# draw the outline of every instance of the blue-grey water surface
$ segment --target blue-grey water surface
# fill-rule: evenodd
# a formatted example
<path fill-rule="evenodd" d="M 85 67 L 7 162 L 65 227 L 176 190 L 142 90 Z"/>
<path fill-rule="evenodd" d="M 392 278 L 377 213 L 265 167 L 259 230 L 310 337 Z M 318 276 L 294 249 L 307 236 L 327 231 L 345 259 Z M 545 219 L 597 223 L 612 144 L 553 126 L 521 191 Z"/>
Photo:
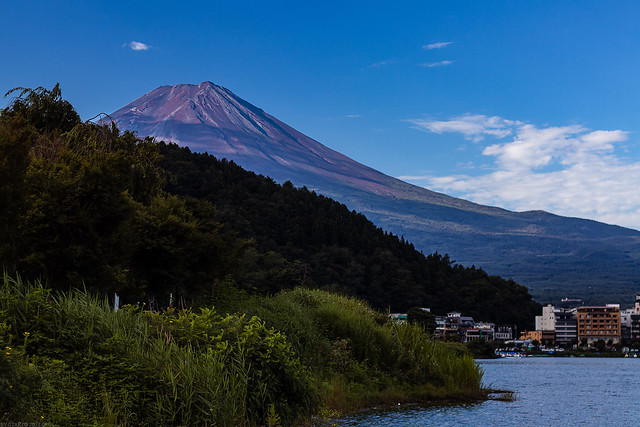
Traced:
<path fill-rule="evenodd" d="M 516 400 L 512 402 L 488 401 L 472 405 L 398 409 L 392 411 L 363 413 L 342 419 L 338 424 L 345 426 L 451 426 L 524 425 L 549 426 L 572 425 L 640 425 L 640 358 L 530 358 L 487 360 L 477 361 L 484 371 L 484 384 L 490 388 L 516 391 Z"/>

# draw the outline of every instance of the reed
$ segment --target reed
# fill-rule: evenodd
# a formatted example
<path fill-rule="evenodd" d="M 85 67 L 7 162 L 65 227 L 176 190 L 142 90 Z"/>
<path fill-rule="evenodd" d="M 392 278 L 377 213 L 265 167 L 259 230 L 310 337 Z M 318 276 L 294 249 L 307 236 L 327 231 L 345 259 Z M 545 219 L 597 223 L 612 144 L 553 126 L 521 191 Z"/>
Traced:
<path fill-rule="evenodd" d="M 318 385 L 325 403 L 329 408 L 341 410 L 382 403 L 396 401 L 479 398 L 481 394 L 482 371 L 468 354 L 458 354 L 448 344 L 433 340 L 420 326 L 392 323 L 382 314 L 374 311 L 364 302 L 357 299 L 306 288 L 297 288 L 266 299 L 254 299 L 253 303 L 243 304 L 243 310 L 260 316 L 271 326 L 283 332 L 291 342 L 304 363 L 313 367 Z"/>

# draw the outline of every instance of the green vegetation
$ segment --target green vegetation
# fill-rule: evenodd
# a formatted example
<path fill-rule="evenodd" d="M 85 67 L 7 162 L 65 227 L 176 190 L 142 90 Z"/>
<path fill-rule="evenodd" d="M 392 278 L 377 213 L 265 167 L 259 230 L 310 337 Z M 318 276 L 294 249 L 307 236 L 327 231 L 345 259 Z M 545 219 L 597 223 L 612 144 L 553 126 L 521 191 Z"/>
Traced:
<path fill-rule="evenodd" d="M 370 309 L 364 302 L 319 291 L 297 288 L 272 298 L 254 297 L 247 301 L 247 312 L 260 312 L 266 320 L 243 314 L 221 316 L 214 309 L 149 311 L 137 306 L 128 306 L 113 312 L 106 300 L 78 291 L 65 293 L 48 289 L 39 284 L 31 285 L 5 275 L 0 291 L 0 344 L 4 350 L 0 362 L 0 421 L 47 422 L 58 424 L 209 425 L 274 425 L 300 422 L 323 408 L 343 410 L 385 402 L 452 399 L 475 399 L 485 396 L 480 387 L 482 373 L 469 355 L 457 355 L 443 343 L 431 341 L 418 326 L 390 324 L 384 316 Z"/>
<path fill-rule="evenodd" d="M 372 309 L 362 300 L 340 296 L 322 291 L 297 288 L 279 294 L 271 298 L 254 297 L 243 303 L 242 311 L 263 318 L 268 325 L 284 332 L 292 346 L 303 362 L 322 377 L 324 382 L 320 386 L 324 401 L 332 408 L 348 409 L 394 401 L 441 400 L 445 398 L 476 398 L 482 394 L 479 383 L 482 373 L 467 353 L 459 354 L 452 350 L 448 344 L 432 340 L 421 326 L 390 322 L 387 316 Z"/>
<path fill-rule="evenodd" d="M 500 341 L 490 341 L 479 340 L 475 341 L 466 342 L 465 345 L 469 352 L 477 359 L 492 359 L 498 357 L 495 353 L 496 349 L 504 347 L 504 342 Z"/>
<path fill-rule="evenodd" d="M 436 317 L 434 314 L 419 307 L 411 307 L 407 312 L 407 321 L 411 324 L 418 324 L 422 326 L 425 330 L 432 334 L 435 333 L 437 325 L 436 322 Z"/>
<path fill-rule="evenodd" d="M 24 98 L 19 98 L 0 114 L 0 198 L 0 264 L 11 274 L 18 272 L 29 278 L 44 277 L 53 288 L 66 289 L 85 286 L 96 291 L 136 295 L 152 294 L 163 296 L 169 293 L 192 296 L 210 293 L 217 280 L 231 272 L 236 264 L 237 254 L 245 244 L 230 233 L 222 233 L 215 217 L 215 208 L 205 201 L 179 198 L 162 191 L 167 174 L 157 165 L 160 159 L 157 143 L 148 139 L 140 142 L 131 132 L 120 133 L 115 126 L 81 122 L 56 87 L 51 91 L 41 88 L 23 91 Z M 55 114 L 50 112 L 54 104 L 66 113 Z M 59 116 L 66 119 L 58 126 Z"/>
<path fill-rule="evenodd" d="M 4 353 L 0 360 L 0 421 L 42 421 L 76 425 L 88 423 L 151 425 L 217 425 L 264 424 L 271 413 L 288 424 L 319 406 L 309 371 L 302 365 L 281 333 L 267 328 L 259 318 L 240 315 L 221 316 L 211 309 L 203 309 L 199 312 L 167 310 L 154 313 L 131 305 L 114 313 L 105 300 L 77 291 L 67 293 L 53 292 L 38 284 L 31 286 L 5 276 L 0 293 L 0 340 Z"/>

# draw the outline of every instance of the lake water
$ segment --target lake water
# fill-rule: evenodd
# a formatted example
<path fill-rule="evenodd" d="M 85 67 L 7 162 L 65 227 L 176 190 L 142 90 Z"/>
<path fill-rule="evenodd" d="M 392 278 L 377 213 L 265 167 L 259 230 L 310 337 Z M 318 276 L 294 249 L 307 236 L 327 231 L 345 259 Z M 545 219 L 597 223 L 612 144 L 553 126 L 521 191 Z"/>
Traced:
<path fill-rule="evenodd" d="M 472 405 L 400 409 L 386 412 L 369 412 L 342 419 L 338 424 L 345 426 L 436 426 L 537 425 L 547 426 L 574 425 L 640 425 L 640 358 L 530 358 L 486 360 L 478 362 L 485 372 L 484 379 L 485 386 L 496 389 L 508 389 L 516 392 L 516 400 L 512 402 L 488 401 Z"/>

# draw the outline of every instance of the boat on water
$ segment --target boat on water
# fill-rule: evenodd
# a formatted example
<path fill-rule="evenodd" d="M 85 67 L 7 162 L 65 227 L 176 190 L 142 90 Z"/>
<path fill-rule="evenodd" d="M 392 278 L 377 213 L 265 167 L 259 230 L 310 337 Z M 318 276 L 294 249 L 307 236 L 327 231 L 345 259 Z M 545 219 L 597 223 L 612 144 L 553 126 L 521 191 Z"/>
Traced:
<path fill-rule="evenodd" d="M 496 355 L 500 356 L 502 358 L 517 358 L 528 357 L 527 354 L 520 352 L 496 351 Z"/>

